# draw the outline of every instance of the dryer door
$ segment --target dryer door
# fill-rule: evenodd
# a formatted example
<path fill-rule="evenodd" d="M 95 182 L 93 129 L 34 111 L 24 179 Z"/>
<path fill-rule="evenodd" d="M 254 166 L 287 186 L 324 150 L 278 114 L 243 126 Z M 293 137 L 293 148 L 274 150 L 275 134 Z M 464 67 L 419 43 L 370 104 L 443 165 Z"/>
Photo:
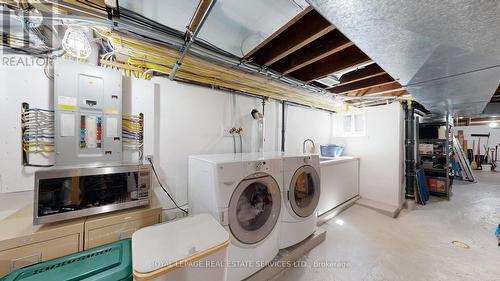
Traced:
<path fill-rule="evenodd" d="M 295 173 L 291 180 L 288 197 L 289 197 L 290 205 L 294 213 L 300 217 L 307 217 L 314 213 L 319 201 L 320 193 L 320 178 L 316 170 L 311 165 L 306 165 L 299 168 Z"/>
<path fill-rule="evenodd" d="M 278 185 L 274 178 L 264 173 L 256 173 L 242 181 L 236 188 L 232 195 L 229 203 L 228 218 L 229 227 L 234 237 L 241 242 L 247 244 L 254 244 L 263 240 L 272 232 L 278 221 L 281 207 L 281 193 Z"/>

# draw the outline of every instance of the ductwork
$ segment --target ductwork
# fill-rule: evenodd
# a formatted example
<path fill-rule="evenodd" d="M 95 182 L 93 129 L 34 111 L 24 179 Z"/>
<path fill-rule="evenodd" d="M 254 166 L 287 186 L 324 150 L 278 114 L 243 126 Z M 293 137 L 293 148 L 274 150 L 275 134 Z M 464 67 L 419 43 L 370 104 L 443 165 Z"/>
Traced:
<path fill-rule="evenodd" d="M 372 0 L 307 0 L 311 5 L 351 40 L 364 52 L 409 91 L 415 99 L 433 113 L 442 114 L 446 113 L 468 115 L 481 113 L 491 98 L 500 81 L 500 1 L 448 0 L 436 1 L 432 0 L 414 1 L 388 0 L 384 1 Z"/>

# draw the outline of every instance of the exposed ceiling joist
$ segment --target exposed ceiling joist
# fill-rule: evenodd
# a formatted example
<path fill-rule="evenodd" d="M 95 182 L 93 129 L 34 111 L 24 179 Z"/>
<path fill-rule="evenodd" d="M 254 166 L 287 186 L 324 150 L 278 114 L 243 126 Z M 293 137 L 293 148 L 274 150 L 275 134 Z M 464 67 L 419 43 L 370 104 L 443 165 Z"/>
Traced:
<path fill-rule="evenodd" d="M 295 22 L 282 31 L 266 44 L 262 46 L 251 55 L 247 57 L 252 59 L 255 63 L 262 65 L 270 65 L 275 62 L 303 47 L 315 40 L 326 34 L 334 29 L 332 25 L 314 10 L 311 10 L 308 12 Z"/>
<path fill-rule="evenodd" d="M 490 103 L 500 103 L 500 84 L 497 89 L 495 91 L 490 101 Z"/>
<path fill-rule="evenodd" d="M 381 75 L 386 73 L 382 68 L 375 63 L 370 65 L 369 65 L 360 69 L 345 74 L 340 77 L 340 84 L 334 86 L 339 86 L 359 81 L 365 79 Z"/>
<path fill-rule="evenodd" d="M 366 79 L 362 79 L 355 82 L 339 85 L 337 87 L 337 85 L 329 89 L 329 91 L 337 94 L 354 91 L 358 91 L 364 89 L 384 84 L 391 82 L 395 81 L 394 80 L 390 75 L 386 74 L 381 74 L 383 75 L 374 76 Z"/>
<path fill-rule="evenodd" d="M 384 104 L 386 103 L 388 99 L 384 99 L 384 97 L 390 99 L 391 97 L 398 98 L 403 98 L 408 97 L 410 96 L 407 91 L 403 90 L 401 90 L 396 92 L 383 94 L 384 95 L 380 95 L 380 99 L 374 99 L 376 100 L 370 99 L 368 100 L 360 98 L 361 99 L 353 99 L 349 101 L 350 104 L 354 106 L 359 106 L 363 105 L 366 106 L 370 106 Z"/>
<path fill-rule="evenodd" d="M 336 53 L 326 57 L 314 63 L 308 65 L 289 74 L 291 76 L 302 81 L 309 82 L 333 73 L 341 71 L 345 69 L 368 63 L 372 60 L 358 48 L 354 44 Z"/>
<path fill-rule="evenodd" d="M 279 35 L 286 30 L 305 15 L 311 11 L 312 10 L 313 10 L 311 6 L 308 6 L 308 7 L 298 14 L 291 20 L 284 25 L 258 45 L 244 56 L 245 59 L 249 59 L 262 48 L 275 38 L 275 37 Z"/>
<path fill-rule="evenodd" d="M 190 32 L 194 32 L 202 21 L 203 16 L 208 9 L 212 0 L 200 0 L 195 12 L 187 28 Z M 190 35 L 188 31 L 187 33 L 186 31 L 185 38 L 189 39 Z"/>
<path fill-rule="evenodd" d="M 404 90 L 398 82 L 394 81 L 392 82 L 384 83 L 384 84 L 373 87 L 347 93 L 346 96 L 373 96 L 393 91 Z"/>
<path fill-rule="evenodd" d="M 272 69 L 282 73 L 287 74 L 313 63 L 353 45 L 353 43 L 339 31 L 335 29 L 323 36 L 280 60 L 274 63 L 270 66 Z"/>

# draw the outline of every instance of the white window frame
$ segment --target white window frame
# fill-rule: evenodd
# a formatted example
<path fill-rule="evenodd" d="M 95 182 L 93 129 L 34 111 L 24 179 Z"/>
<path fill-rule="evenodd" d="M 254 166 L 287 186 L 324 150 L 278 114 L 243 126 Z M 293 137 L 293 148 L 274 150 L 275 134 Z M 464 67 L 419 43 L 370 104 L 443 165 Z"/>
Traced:
<path fill-rule="evenodd" d="M 342 136 L 346 137 L 357 136 L 365 136 L 366 134 L 366 121 L 364 112 L 358 112 L 354 113 L 350 113 L 344 114 L 343 115 L 340 121 L 340 125 L 342 129 Z M 344 121 L 346 117 L 350 117 L 350 129 L 346 130 L 345 126 Z M 356 125 L 356 118 L 362 118 L 361 123 L 361 128 L 357 128 Z"/>

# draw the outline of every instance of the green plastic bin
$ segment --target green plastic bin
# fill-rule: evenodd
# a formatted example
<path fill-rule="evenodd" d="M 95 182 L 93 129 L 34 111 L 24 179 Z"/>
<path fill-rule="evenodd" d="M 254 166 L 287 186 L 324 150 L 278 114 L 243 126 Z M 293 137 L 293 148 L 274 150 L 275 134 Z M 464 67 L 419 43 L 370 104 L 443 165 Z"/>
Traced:
<path fill-rule="evenodd" d="M 133 281 L 132 269 L 131 248 L 131 240 L 128 239 L 117 242 L 49 261 L 25 267 L 13 272 L 5 277 L 0 279 L 0 281 L 92 281 Z"/>

